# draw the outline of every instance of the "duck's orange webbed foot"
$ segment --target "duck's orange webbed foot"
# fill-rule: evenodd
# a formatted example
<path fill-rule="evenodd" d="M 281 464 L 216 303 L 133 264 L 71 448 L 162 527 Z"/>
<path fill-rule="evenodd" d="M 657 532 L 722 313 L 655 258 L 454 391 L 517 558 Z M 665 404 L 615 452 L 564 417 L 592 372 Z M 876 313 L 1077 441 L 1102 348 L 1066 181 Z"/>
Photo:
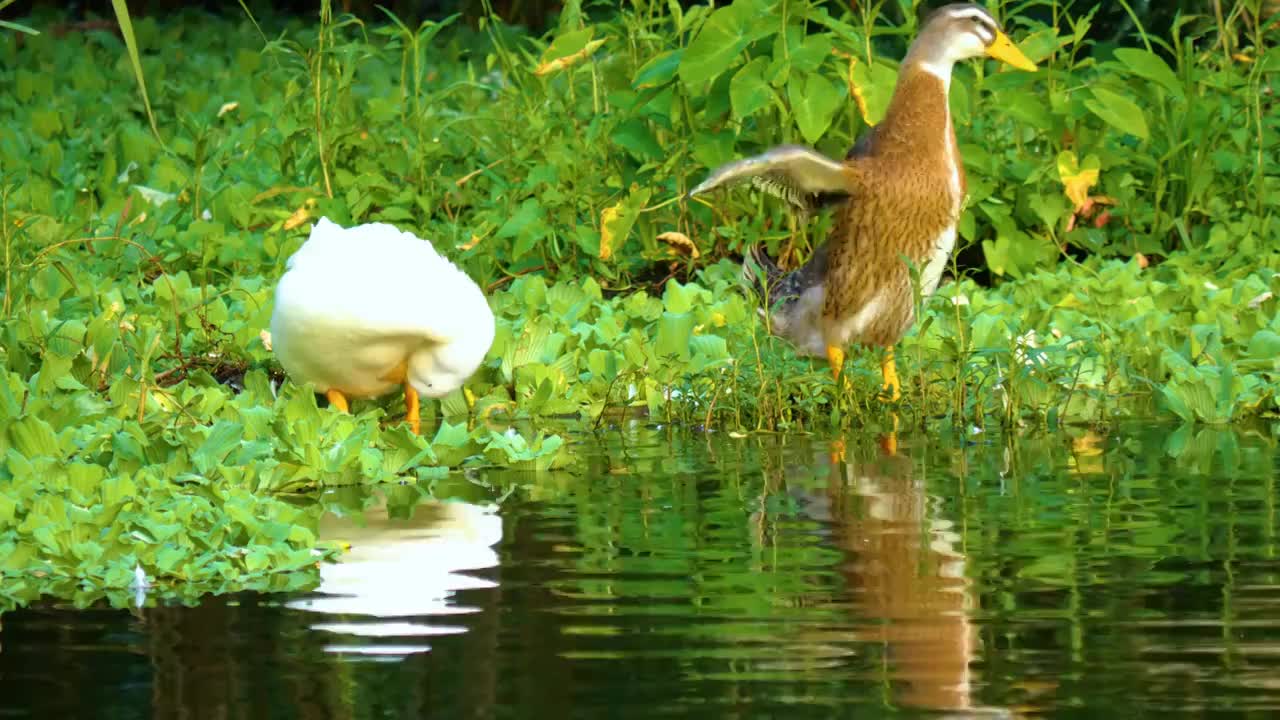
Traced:
<path fill-rule="evenodd" d="M 349 403 L 345 395 L 340 391 L 332 389 L 326 392 L 325 395 L 330 405 L 335 408 L 344 413 L 349 413 Z"/>

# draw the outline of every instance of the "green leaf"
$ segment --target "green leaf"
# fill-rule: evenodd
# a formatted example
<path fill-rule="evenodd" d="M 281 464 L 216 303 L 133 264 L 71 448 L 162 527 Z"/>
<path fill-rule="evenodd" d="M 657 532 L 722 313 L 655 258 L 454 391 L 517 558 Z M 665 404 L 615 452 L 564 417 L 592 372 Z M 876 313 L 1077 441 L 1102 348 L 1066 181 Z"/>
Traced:
<path fill-rule="evenodd" d="M 653 160 L 660 160 L 665 156 L 665 152 L 646 123 L 638 118 L 631 118 L 622 123 L 615 129 L 610 138 L 614 143 L 630 152 L 639 161 Z"/>
<path fill-rule="evenodd" d="M 1084 103 L 1089 110 L 1115 128 L 1144 140 L 1149 139 L 1149 130 L 1144 111 L 1141 107 L 1128 98 L 1105 88 L 1095 87 L 1091 89 L 1094 99 Z"/>
<path fill-rule="evenodd" d="M 685 85 L 696 89 L 717 78 L 739 61 L 741 53 L 753 42 L 776 32 L 772 24 L 759 22 L 764 9 L 760 0 L 735 0 L 731 5 L 715 10 L 701 28 L 698 34 L 687 47 L 680 62 L 679 75 Z"/>
<path fill-rule="evenodd" d="M 1248 347 L 1248 353 L 1250 357 L 1261 360 L 1272 360 L 1280 357 L 1280 334 L 1267 329 L 1263 329 L 1256 332 L 1250 340 Z"/>
<path fill-rule="evenodd" d="M 12 30 L 35 36 L 40 35 L 39 31 L 26 25 L 10 21 L 0 20 L 0 28 Z"/>
<path fill-rule="evenodd" d="M 243 424 L 226 420 L 219 420 L 210 428 L 204 441 L 191 457 L 192 463 L 196 470 L 202 474 L 210 474 L 224 463 L 225 458 L 241 443 L 244 431 Z"/>
<path fill-rule="evenodd" d="M 539 240 L 544 239 L 550 230 L 545 221 L 545 210 L 535 198 L 529 198 L 524 201 L 516 212 L 502 225 L 497 234 L 498 238 L 515 238 L 511 251 L 510 260 L 517 260 L 529 251 Z"/>
<path fill-rule="evenodd" d="M 768 64 L 766 58 L 758 57 L 745 65 L 733 75 L 730 85 L 730 95 L 733 117 L 737 120 L 743 119 L 768 106 L 771 98 L 771 90 L 764 78 L 764 71 Z"/>
<path fill-rule="evenodd" d="M 39 418 L 30 416 L 18 420 L 11 425 L 8 430 L 9 438 L 13 448 L 27 458 L 46 457 L 59 458 L 61 454 L 56 434 L 50 424 Z"/>
<path fill-rule="evenodd" d="M 820 140 L 830 126 L 836 112 L 842 106 L 844 94 L 841 88 L 817 73 L 808 74 L 802 85 L 795 77 L 788 85 L 788 94 L 795 119 L 802 135 L 808 143 L 813 144 Z"/>
<path fill-rule="evenodd" d="M 1182 86 L 1174 72 L 1160 56 L 1146 50 L 1137 48 L 1120 48 L 1115 51 L 1114 55 L 1126 68 L 1135 74 L 1147 80 L 1154 81 L 1163 88 L 1171 95 L 1182 100 L 1184 96 Z"/>
<path fill-rule="evenodd" d="M 595 28 L 591 26 L 571 31 L 556 38 L 547 48 L 542 55 L 542 62 L 549 61 L 568 56 L 581 51 L 592 40 L 595 33 Z"/>
<path fill-rule="evenodd" d="M 684 48 L 664 52 L 652 58 L 642 66 L 636 73 L 632 84 L 634 88 L 641 89 L 657 87 L 665 84 L 674 78 L 678 70 L 684 54 Z"/>
<path fill-rule="evenodd" d="M 655 352 L 659 358 L 665 359 L 671 357 L 680 362 L 687 362 L 691 356 L 690 339 L 697 320 L 692 313 L 680 313 L 664 312 L 659 322 L 655 345 Z"/>
<path fill-rule="evenodd" d="M 140 55 L 132 22 L 125 0 L 111 0 L 119 24 L 122 36 L 125 41 L 130 60 L 153 134 L 162 144 L 147 91 Z"/>

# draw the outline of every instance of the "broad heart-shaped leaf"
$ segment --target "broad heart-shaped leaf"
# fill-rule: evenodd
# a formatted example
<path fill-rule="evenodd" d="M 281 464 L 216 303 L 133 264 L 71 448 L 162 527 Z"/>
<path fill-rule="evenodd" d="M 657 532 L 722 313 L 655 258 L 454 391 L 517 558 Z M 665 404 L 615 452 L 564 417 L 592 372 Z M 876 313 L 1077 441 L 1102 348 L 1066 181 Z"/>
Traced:
<path fill-rule="evenodd" d="M 1091 88 L 1094 100 L 1084 102 L 1087 108 L 1106 122 L 1115 128 L 1144 140 L 1149 139 L 1149 131 L 1144 112 L 1141 107 L 1129 99 L 1115 92 L 1099 87 Z"/>
<path fill-rule="evenodd" d="M 879 123 L 887 111 L 893 93 L 896 88 L 897 69 L 877 61 L 869 65 L 863 61 L 855 65 L 853 72 L 855 86 L 859 89 L 865 104 L 865 112 L 864 121 L 873 125 Z"/>
<path fill-rule="evenodd" d="M 686 86 L 697 88 L 721 75 L 737 62 L 741 53 L 750 43 L 776 32 L 774 23 L 768 21 L 764 0 L 735 0 L 732 4 L 714 11 L 685 51 L 680 63 L 679 76 Z"/>
<path fill-rule="evenodd" d="M 684 54 L 684 49 L 680 48 L 662 53 L 652 58 L 637 71 L 633 80 L 633 88 L 640 89 L 656 87 L 665 84 L 674 78 L 678 70 Z"/>
<path fill-rule="evenodd" d="M 1121 48 L 1116 50 L 1114 54 L 1116 58 L 1126 69 L 1143 78 L 1157 83 L 1171 95 L 1180 99 L 1184 97 L 1183 89 L 1176 75 L 1163 59 L 1154 53 L 1138 48 Z"/>
<path fill-rule="evenodd" d="M 739 120 L 746 118 L 768 105 L 770 98 L 771 90 L 764 77 L 764 71 L 769 63 L 764 57 L 757 57 L 735 73 L 730 84 L 730 96 L 734 119 Z"/>
<path fill-rule="evenodd" d="M 844 98 L 844 93 L 841 88 L 817 73 L 813 73 L 804 78 L 794 76 L 788 86 L 788 93 L 794 117 L 804 139 L 811 144 L 815 143 L 825 134 Z"/>

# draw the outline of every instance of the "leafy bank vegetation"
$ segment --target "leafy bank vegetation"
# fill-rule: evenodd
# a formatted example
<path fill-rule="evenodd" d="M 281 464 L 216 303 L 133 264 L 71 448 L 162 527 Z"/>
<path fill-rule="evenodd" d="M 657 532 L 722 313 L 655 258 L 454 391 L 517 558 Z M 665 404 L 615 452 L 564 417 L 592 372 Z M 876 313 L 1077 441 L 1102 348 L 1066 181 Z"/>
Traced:
<path fill-rule="evenodd" d="M 200 17 L 130 22 L 138 57 L 112 32 L 33 36 L 10 28 L 0 41 L 1 106 L 13 130 L 0 135 L 0 239 L 3 267 L 0 373 L 0 593 L 21 599 L 45 587 L 124 587 L 140 568 L 161 582 L 211 590 L 302 582 L 318 557 L 310 506 L 285 502 L 290 493 L 341 483 L 439 479 L 450 468 L 491 465 L 540 470 L 570 465 L 568 434 L 547 432 L 553 419 L 578 418 L 587 429 L 627 416 L 735 432 L 880 427 L 895 409 L 908 427 L 1098 423 L 1153 413 L 1209 424 L 1280 415 L 1280 257 L 1276 23 L 1245 1 L 1223 16 L 1184 17 L 1167 37 L 1138 34 L 1123 48 L 1089 42 L 1086 4 L 995 3 L 1041 74 L 993 72 L 979 65 L 958 68 L 952 98 L 971 188 L 951 280 L 928 302 L 898 354 L 905 395 L 896 409 L 875 400 L 878 372 L 871 353 L 856 359 L 851 388 L 836 393 L 824 369 L 767 334 L 738 278 L 737 258 L 745 245 L 762 242 L 786 263 L 802 262 L 825 226 L 798 227 L 777 203 L 743 190 L 691 205 L 680 198 L 711 166 L 780 142 L 805 142 L 837 155 L 885 111 L 900 54 L 915 27 L 883 25 L 873 10 L 790 0 L 738 0 L 722 7 L 637 3 L 610 14 L 567 2 L 556 27 L 540 38 L 486 19 L 474 29 L 452 19 L 410 28 L 389 15 L 367 23 L 323 5 L 318 23 Z M 317 216 L 345 224 L 386 220 L 430 238 L 489 290 L 500 328 L 489 359 L 465 390 L 427 408 L 439 421 L 434 436 L 415 437 L 398 423 L 399 400 L 357 403 L 351 416 L 319 408 L 313 394 L 282 380 L 266 344 L 273 283 Z"/>

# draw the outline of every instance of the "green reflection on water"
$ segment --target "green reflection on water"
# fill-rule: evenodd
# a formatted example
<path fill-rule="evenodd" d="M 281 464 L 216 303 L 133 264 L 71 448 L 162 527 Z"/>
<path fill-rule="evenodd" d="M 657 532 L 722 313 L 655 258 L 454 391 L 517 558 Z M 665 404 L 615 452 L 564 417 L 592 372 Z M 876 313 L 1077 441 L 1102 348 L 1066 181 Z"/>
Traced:
<path fill-rule="evenodd" d="M 457 474 L 432 485 L 334 491 L 323 500 L 334 512 L 321 523 L 321 534 L 353 545 L 345 564 L 325 573 L 327 595 L 211 599 L 199 608 L 146 608 L 135 615 L 32 610 L 6 615 L 0 637 L 0 694 L 11 707 L 78 717 L 104 703 L 136 708 L 141 687 L 154 709 L 180 714 L 194 707 L 240 716 L 264 703 L 272 717 L 576 717 L 669 715 L 824 717 L 943 710 L 956 714 L 1079 714 L 1088 716 L 1215 711 L 1262 717 L 1280 708 L 1280 598 L 1275 479 L 1279 457 L 1272 431 L 1137 426 L 1041 435 L 902 436 L 894 456 L 874 437 L 848 437 L 842 462 L 827 441 L 813 437 L 692 435 L 637 427 L 579 437 L 577 472 Z M 37 692 L 53 683 L 75 691 Z"/>

